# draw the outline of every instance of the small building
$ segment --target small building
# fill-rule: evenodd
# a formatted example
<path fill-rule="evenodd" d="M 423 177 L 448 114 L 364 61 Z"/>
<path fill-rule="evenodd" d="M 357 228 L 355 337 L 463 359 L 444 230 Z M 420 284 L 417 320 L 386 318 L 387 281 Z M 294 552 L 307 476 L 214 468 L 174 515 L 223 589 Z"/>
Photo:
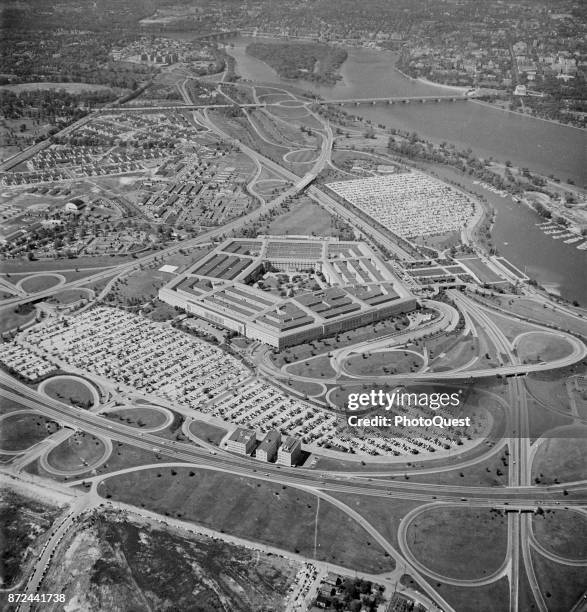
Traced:
<path fill-rule="evenodd" d="M 281 465 L 290 466 L 295 465 L 299 459 L 302 453 L 301 446 L 301 440 L 293 436 L 286 436 L 281 446 L 278 450 L 276 463 Z"/>
<path fill-rule="evenodd" d="M 230 436 L 227 441 L 227 450 L 243 455 L 250 455 L 254 450 L 256 443 L 256 431 L 243 428 L 237 428 Z"/>
<path fill-rule="evenodd" d="M 65 212 L 80 212 L 84 210 L 87 204 L 80 198 L 75 198 L 65 203 Z"/>
<path fill-rule="evenodd" d="M 270 462 L 274 460 L 277 454 L 277 450 L 281 441 L 281 433 L 277 430 L 270 430 L 267 434 L 257 449 L 256 454 L 256 458 L 265 462 Z"/>

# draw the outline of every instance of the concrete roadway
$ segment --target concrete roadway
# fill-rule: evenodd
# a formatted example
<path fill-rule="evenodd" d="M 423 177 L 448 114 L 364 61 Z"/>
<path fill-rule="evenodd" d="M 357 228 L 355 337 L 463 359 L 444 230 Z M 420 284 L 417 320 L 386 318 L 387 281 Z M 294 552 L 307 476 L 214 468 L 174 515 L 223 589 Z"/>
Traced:
<path fill-rule="evenodd" d="M 492 320 L 487 316 L 486 312 L 491 312 L 456 290 L 448 290 L 449 294 L 461 311 L 470 318 L 478 321 L 491 340 L 498 348 L 503 355 L 512 355 L 508 363 L 504 362 L 501 366 L 469 370 L 458 369 L 439 372 L 430 371 L 409 373 L 368 376 L 362 376 L 360 380 L 387 383 L 398 381 L 413 380 L 417 381 L 430 380 L 435 381 L 460 379 L 460 380 L 512 375 L 522 375 L 533 372 L 548 371 L 573 365 L 587 356 L 587 348 L 583 342 L 570 334 L 558 332 L 559 336 L 563 336 L 572 347 L 571 353 L 565 357 L 547 362 L 535 364 L 522 364 L 513 354 L 511 345 Z M 318 378 L 282 372 L 271 363 L 269 359 L 259 357 L 258 366 L 266 375 L 281 378 L 285 376 L 290 379 L 305 382 L 338 383 L 338 377 L 332 378 L 322 377 Z M 544 332 L 553 332 L 545 327 Z M 352 347 L 348 348 L 352 353 Z"/>
<path fill-rule="evenodd" d="M 509 503 L 531 507 L 541 506 L 554 507 L 563 503 L 568 506 L 582 506 L 587 504 L 587 483 L 583 482 L 537 487 L 474 487 L 417 483 L 367 478 L 351 474 L 341 476 L 299 468 L 289 468 L 268 464 L 261 465 L 256 461 L 236 456 L 220 450 L 214 456 L 207 450 L 140 431 L 133 427 L 117 423 L 115 429 L 106 418 L 61 403 L 41 395 L 2 373 L 0 379 L 3 385 L 9 384 L 18 394 L 0 387 L 0 396 L 16 401 L 26 407 L 35 409 L 68 427 L 80 429 L 99 436 L 162 454 L 181 462 L 204 463 L 213 469 L 217 467 L 254 478 L 315 487 L 333 491 L 429 501 L 437 500 L 454 502 L 463 499 L 469 504 L 487 507 Z M 562 494 L 565 488 L 571 494 L 568 498 Z"/>
<path fill-rule="evenodd" d="M 541 612 L 547 612 L 548 608 L 539 586 L 533 565 L 530 547 L 531 514 L 513 514 L 508 520 L 508 560 L 510 564 L 510 611 L 515 612 L 519 609 L 519 589 L 520 553 L 523 560 L 527 578 L 536 604 Z M 508 441 L 510 449 L 509 484 L 515 486 L 529 486 L 531 475 L 529 425 L 526 390 L 521 380 L 516 378 L 510 381 L 508 388 L 510 399 L 510 407 L 513 417 L 511 436 Z M 513 349 L 513 345 L 488 315 L 488 310 L 456 291 L 449 291 L 450 295 L 463 311 L 467 311 L 471 317 L 479 322 L 498 350 L 511 364 L 519 365 L 521 361 Z"/>

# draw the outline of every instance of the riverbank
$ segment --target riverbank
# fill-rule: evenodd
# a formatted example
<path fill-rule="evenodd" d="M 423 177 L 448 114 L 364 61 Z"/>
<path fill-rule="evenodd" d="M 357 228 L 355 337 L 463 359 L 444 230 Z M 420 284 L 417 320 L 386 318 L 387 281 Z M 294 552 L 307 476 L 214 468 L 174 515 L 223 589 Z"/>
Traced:
<path fill-rule="evenodd" d="M 471 101 L 483 106 L 496 110 L 521 116 L 527 118 L 537 120 L 567 128 L 579 130 L 583 132 L 587 132 L 587 129 L 558 121 L 544 118 L 534 115 L 504 108 L 500 106 L 492 104 L 491 103 L 473 98 L 471 98 Z"/>
<path fill-rule="evenodd" d="M 442 84 L 431 81 L 422 77 L 413 77 L 409 75 L 404 72 L 394 64 L 393 69 L 399 74 L 403 77 L 413 82 L 432 87 L 453 91 L 456 93 L 464 94 L 472 88 L 469 87 L 446 85 Z"/>

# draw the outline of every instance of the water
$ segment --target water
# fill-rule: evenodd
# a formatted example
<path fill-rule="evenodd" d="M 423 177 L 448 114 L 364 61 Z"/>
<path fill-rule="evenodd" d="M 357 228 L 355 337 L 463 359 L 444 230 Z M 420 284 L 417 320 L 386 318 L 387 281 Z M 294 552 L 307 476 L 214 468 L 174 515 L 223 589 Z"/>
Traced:
<path fill-rule="evenodd" d="M 473 102 L 452 103 L 366 106 L 348 107 L 349 112 L 370 119 L 374 123 L 416 132 L 424 138 L 437 142 L 452 142 L 464 148 L 471 147 L 478 155 L 503 161 L 508 160 L 521 167 L 526 167 L 546 175 L 553 174 L 563 180 L 570 178 L 579 186 L 585 183 L 586 155 L 586 131 L 498 110 Z M 394 52 L 360 48 L 350 48 L 348 58 L 340 70 L 344 80 L 333 86 L 326 86 L 300 80 L 293 82 L 301 88 L 313 91 L 327 99 L 359 98 L 392 96 L 443 95 L 454 93 L 453 89 L 420 82 L 404 76 L 393 67 L 398 57 Z M 240 37 L 231 41 L 234 46 L 226 49 L 237 61 L 237 73 L 246 79 L 275 83 L 293 83 L 282 79 L 267 64 L 246 54 L 245 48 L 250 42 L 264 40 L 245 37 Z"/>
<path fill-rule="evenodd" d="M 581 186 L 585 180 L 585 131 L 505 112 L 472 102 L 349 107 L 349 112 L 387 126 L 416 132 L 424 138 L 438 142 L 452 142 L 464 148 L 470 147 L 479 155 L 503 161 L 508 160 L 519 166 L 564 179 L 571 178 Z M 495 244 L 501 254 L 549 289 L 570 300 L 576 300 L 587 307 L 587 251 L 578 251 L 575 245 L 568 245 L 544 235 L 535 225 L 543 219 L 527 207 L 514 203 L 510 198 L 504 199 L 472 184 L 470 180 L 454 173 L 452 178 L 485 196 L 498 213 L 492 234 Z M 298 87 L 313 91 L 328 99 L 447 94 L 453 90 L 409 79 L 393 68 L 397 57 L 392 52 L 352 48 L 341 72 L 344 80 L 333 86 L 318 85 L 312 82 L 294 81 Z M 265 63 L 246 54 L 245 48 L 254 38 L 240 37 L 232 41 L 235 46 L 226 50 L 237 59 L 237 73 L 247 79 L 264 82 L 292 84 L 281 78 Z M 442 169 L 443 174 L 450 171 Z"/>
<path fill-rule="evenodd" d="M 515 265 L 550 291 L 571 301 L 576 300 L 583 306 L 587 306 L 587 251 L 577 251 L 576 246 L 582 242 L 571 245 L 559 240 L 554 240 L 539 229 L 536 224 L 545 220 L 524 204 L 516 203 L 509 197 L 503 198 L 473 183 L 473 179 L 462 175 L 449 168 L 435 166 L 434 171 L 442 178 L 456 181 L 474 193 L 484 196 L 497 213 L 492 231 L 493 242 L 500 255 L 505 257 Z"/>

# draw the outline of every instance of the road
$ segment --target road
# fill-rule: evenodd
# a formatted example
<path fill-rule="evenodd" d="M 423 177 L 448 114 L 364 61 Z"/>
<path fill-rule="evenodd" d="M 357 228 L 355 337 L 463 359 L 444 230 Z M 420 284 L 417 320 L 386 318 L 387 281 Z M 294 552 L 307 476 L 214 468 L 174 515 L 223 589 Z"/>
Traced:
<path fill-rule="evenodd" d="M 209 450 L 197 447 L 192 444 L 179 442 L 148 433 L 122 423 L 115 424 L 101 415 L 63 404 L 33 390 L 4 373 L 0 373 L 0 396 L 37 411 L 68 427 L 82 430 L 97 436 L 110 439 L 164 455 L 175 461 L 207 465 L 211 469 L 224 469 L 233 473 L 263 480 L 276 480 L 295 485 L 314 486 L 326 490 L 344 493 L 359 493 L 377 496 L 389 496 L 428 501 L 459 501 L 466 495 L 468 503 L 487 507 L 508 502 L 537 507 L 539 498 L 543 507 L 556 507 L 564 499 L 564 504 L 570 506 L 580 506 L 587 503 L 587 483 L 562 484 L 546 486 L 478 487 L 428 484 L 366 478 L 355 474 L 342 475 L 299 468 L 289 468 L 272 464 L 263 464 L 263 472 L 258 471 L 259 463 L 253 459 L 236 456 L 219 449 L 216 455 L 211 455 Z M 565 489 L 569 492 L 569 496 L 564 496 Z M 7 386 L 14 390 L 9 392 Z"/>
<path fill-rule="evenodd" d="M 421 510 L 445 506 L 534 510 L 538 508 L 583 508 L 587 503 L 587 485 L 585 481 L 545 486 L 532 485 L 527 395 L 521 379 L 513 378 L 508 381 L 507 398 L 509 407 L 507 443 L 510 451 L 508 485 L 500 487 L 449 485 L 395 480 L 354 472 L 340 473 L 264 464 L 261 469 L 257 460 L 233 455 L 221 449 L 213 450 L 204 442 L 183 443 L 120 423 L 115 424 L 99 414 L 63 404 L 27 387 L 4 373 L 0 373 L 0 397 L 19 403 L 59 422 L 64 428 L 47 442 L 36 446 L 3 471 L 18 477 L 28 461 L 39 459 L 43 462 L 54 445 L 66 439 L 76 428 L 107 441 L 107 452 L 111 452 L 111 442 L 119 442 L 163 456 L 169 460 L 84 479 L 92 484 L 92 493 L 75 498 L 68 513 L 53 529 L 26 587 L 27 592 L 35 593 L 61 540 L 81 514 L 97 504 L 97 483 L 115 475 L 170 466 L 196 467 L 304 489 L 338 507 L 366 530 L 378 543 L 416 578 L 429 597 L 448 610 L 451 606 L 428 584 L 427 579 L 438 580 L 461 586 L 482 586 L 507 575 L 510 583 L 510 611 L 515 612 L 519 607 L 518 595 L 522 562 L 535 600 L 540 611 L 547 609 L 534 572 L 530 550 L 541 547 L 532 534 L 530 514 L 516 512 L 508 513 L 508 544 L 504 563 L 490 576 L 474 581 L 453 580 L 430 571 L 410 553 L 406 538 L 407 527 Z M 195 247 L 230 234 L 304 190 L 327 210 L 341 217 L 402 260 L 413 259 L 390 235 L 378 229 L 311 184 L 331 160 L 333 134 L 328 122 L 315 115 L 322 124 L 321 152 L 309 172 L 301 178 L 240 142 L 240 150 L 253 159 L 258 167 L 267 167 L 292 185 L 282 194 L 249 214 L 199 236 L 59 287 L 60 291 L 128 273 L 180 249 Z M 475 321 L 481 326 L 502 357 L 503 363 L 498 367 L 458 372 L 458 378 L 479 378 L 546 370 L 573 364 L 586 357 L 587 349 L 582 342 L 569 334 L 564 335 L 572 346 L 571 355 L 545 364 L 522 364 L 509 341 L 490 317 L 490 311 L 457 291 L 448 292 L 470 326 Z M 399 551 L 360 514 L 332 495 L 342 496 L 350 494 L 391 499 L 415 500 L 428 504 L 404 517 L 398 533 Z M 224 139 L 234 140 L 210 119 L 206 109 L 198 109 L 191 103 L 185 81 L 178 86 L 181 94 L 201 124 Z M 454 380 L 456 370 L 445 372 L 425 372 L 383 377 L 388 384 L 393 378 L 423 380 Z M 18 295 L 5 301 L 4 305 L 12 306 L 53 295 L 55 288 L 29 296 Z M 271 376 L 278 375 L 298 380 L 315 381 L 309 377 L 296 376 L 277 371 L 266 363 L 260 363 L 258 369 Z M 468 461 L 467 465 L 476 465 L 484 460 L 485 454 Z M 448 307 L 444 319 L 455 320 Z M 458 467 L 439 466 L 438 472 Z M 367 377 L 374 382 L 382 377 Z"/>

